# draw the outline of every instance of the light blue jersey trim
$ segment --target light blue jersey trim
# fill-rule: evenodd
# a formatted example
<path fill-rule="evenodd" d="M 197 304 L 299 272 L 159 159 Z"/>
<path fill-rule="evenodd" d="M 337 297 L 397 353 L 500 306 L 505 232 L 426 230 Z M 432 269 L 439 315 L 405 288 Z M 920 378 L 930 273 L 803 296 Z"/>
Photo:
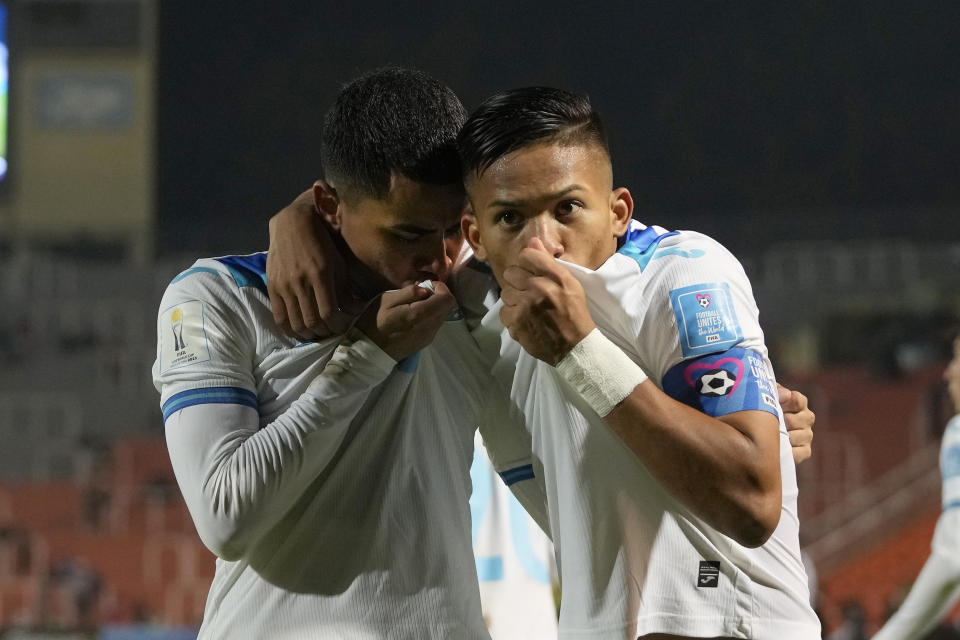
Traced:
<path fill-rule="evenodd" d="M 207 267 L 193 267 L 184 271 L 172 279 L 170 284 L 176 283 L 190 275 L 197 273 L 211 273 L 217 275 L 220 273 L 214 269 Z"/>
<path fill-rule="evenodd" d="M 416 371 L 421 357 L 421 352 L 417 350 L 417 352 L 398 362 L 396 366 L 397 370 L 406 373 L 412 373 Z"/>
<path fill-rule="evenodd" d="M 234 387 L 208 387 L 188 390 L 172 395 L 162 406 L 163 418 L 165 422 L 172 414 L 186 407 L 202 404 L 237 404 L 251 407 L 258 411 L 258 399 L 254 393 L 246 389 Z"/>
<path fill-rule="evenodd" d="M 504 580 L 503 558 L 500 556 L 490 556 L 488 557 L 476 557 L 475 562 L 479 582 L 494 582 Z"/>
<path fill-rule="evenodd" d="M 960 507 L 960 501 L 954 501 L 944 505 L 942 510 L 945 512 L 951 509 Z"/>
<path fill-rule="evenodd" d="M 652 259 L 658 259 L 669 256 L 674 255 L 690 259 L 702 258 L 707 253 L 702 249 L 695 248 L 687 250 L 684 250 L 673 247 L 670 248 L 660 249 L 655 252 Z"/>
<path fill-rule="evenodd" d="M 521 481 L 536 478 L 531 464 L 527 464 L 504 471 L 499 473 L 500 477 L 507 486 L 514 484 Z"/>

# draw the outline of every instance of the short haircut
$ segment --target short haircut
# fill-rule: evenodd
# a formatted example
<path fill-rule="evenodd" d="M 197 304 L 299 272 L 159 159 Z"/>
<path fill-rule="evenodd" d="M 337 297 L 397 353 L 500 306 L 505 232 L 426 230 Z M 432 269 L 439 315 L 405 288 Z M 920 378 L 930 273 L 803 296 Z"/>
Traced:
<path fill-rule="evenodd" d="M 384 199 L 389 191 L 391 173 L 395 171 L 415 181 L 441 185 L 457 183 L 462 180 L 462 170 L 456 150 L 456 137 L 466 118 L 466 110 L 452 90 L 423 72 L 394 67 L 376 69 L 352 81 L 343 87 L 325 117 L 321 151 L 324 175 L 342 191 Z"/>
<path fill-rule="evenodd" d="M 458 138 L 458 147 L 465 176 L 481 174 L 500 158 L 514 151 L 537 144 L 550 143 L 571 146 L 590 144 L 598 146 L 609 156 L 609 150 L 601 119 L 587 96 L 554 88 L 542 87 L 527 87 L 500 92 L 487 99 L 472 113 L 463 127 Z"/>

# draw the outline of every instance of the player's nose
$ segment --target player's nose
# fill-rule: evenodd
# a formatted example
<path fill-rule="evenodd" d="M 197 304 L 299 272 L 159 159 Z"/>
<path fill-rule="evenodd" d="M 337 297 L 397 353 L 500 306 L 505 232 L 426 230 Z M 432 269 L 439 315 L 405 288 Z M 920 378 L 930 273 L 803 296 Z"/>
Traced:
<path fill-rule="evenodd" d="M 534 234 L 543 244 L 546 250 L 555 258 L 561 258 L 564 252 L 564 246 L 558 229 L 552 215 L 548 216 L 541 216 L 537 218 L 534 228 Z"/>
<path fill-rule="evenodd" d="M 431 245 L 430 250 L 424 253 L 421 257 L 417 266 L 418 276 L 421 279 L 439 280 L 445 281 L 452 267 L 453 261 L 451 254 L 450 246 L 441 239 L 439 241 Z"/>

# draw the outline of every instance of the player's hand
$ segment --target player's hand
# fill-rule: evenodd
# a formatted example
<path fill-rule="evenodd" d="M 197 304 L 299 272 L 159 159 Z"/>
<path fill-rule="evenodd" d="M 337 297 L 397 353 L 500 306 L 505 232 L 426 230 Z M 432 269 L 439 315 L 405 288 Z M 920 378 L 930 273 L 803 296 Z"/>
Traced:
<path fill-rule="evenodd" d="M 394 359 L 398 361 L 410 356 L 431 343 L 435 335 L 456 304 L 454 296 L 442 282 L 433 281 L 434 292 L 415 284 L 409 284 L 400 289 L 383 293 L 378 304 L 373 304 L 358 320 L 357 327 Z"/>
<path fill-rule="evenodd" d="M 545 248 L 539 238 L 532 238 L 528 246 L 520 252 L 517 263 L 504 271 L 501 295 L 503 303 L 499 318 L 512 336 L 529 354 L 551 365 L 555 365 L 595 327 L 589 312 L 584 291 L 581 285 Z"/>
<path fill-rule="evenodd" d="M 320 339 L 345 332 L 360 306 L 345 290 L 346 272 L 342 258 L 332 239 L 332 232 L 315 209 L 312 190 L 307 190 L 269 220 L 270 243 L 266 267 L 268 291 L 275 321 L 281 329 L 304 340 Z"/>
<path fill-rule="evenodd" d="M 788 389 L 778 383 L 779 399 L 783 411 L 794 460 L 798 464 L 811 457 L 812 453 L 813 427 L 815 420 L 815 414 L 809 409 L 807 397 L 802 393 Z"/>

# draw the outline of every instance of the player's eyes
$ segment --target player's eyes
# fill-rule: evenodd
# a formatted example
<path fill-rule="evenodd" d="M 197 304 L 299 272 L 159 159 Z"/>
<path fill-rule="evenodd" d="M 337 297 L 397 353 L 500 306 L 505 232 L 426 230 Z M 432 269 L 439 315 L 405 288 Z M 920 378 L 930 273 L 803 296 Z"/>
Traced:
<path fill-rule="evenodd" d="M 497 213 L 494 218 L 495 224 L 509 227 L 518 225 L 522 221 L 522 217 L 518 212 L 511 210 L 504 210 Z"/>
<path fill-rule="evenodd" d="M 422 238 L 424 234 L 413 232 L 401 230 L 392 230 L 391 235 L 400 240 L 406 242 L 415 242 Z"/>
<path fill-rule="evenodd" d="M 557 213 L 561 215 L 571 215 L 575 214 L 584 208 L 583 203 L 577 200 L 563 200 L 557 206 Z"/>

